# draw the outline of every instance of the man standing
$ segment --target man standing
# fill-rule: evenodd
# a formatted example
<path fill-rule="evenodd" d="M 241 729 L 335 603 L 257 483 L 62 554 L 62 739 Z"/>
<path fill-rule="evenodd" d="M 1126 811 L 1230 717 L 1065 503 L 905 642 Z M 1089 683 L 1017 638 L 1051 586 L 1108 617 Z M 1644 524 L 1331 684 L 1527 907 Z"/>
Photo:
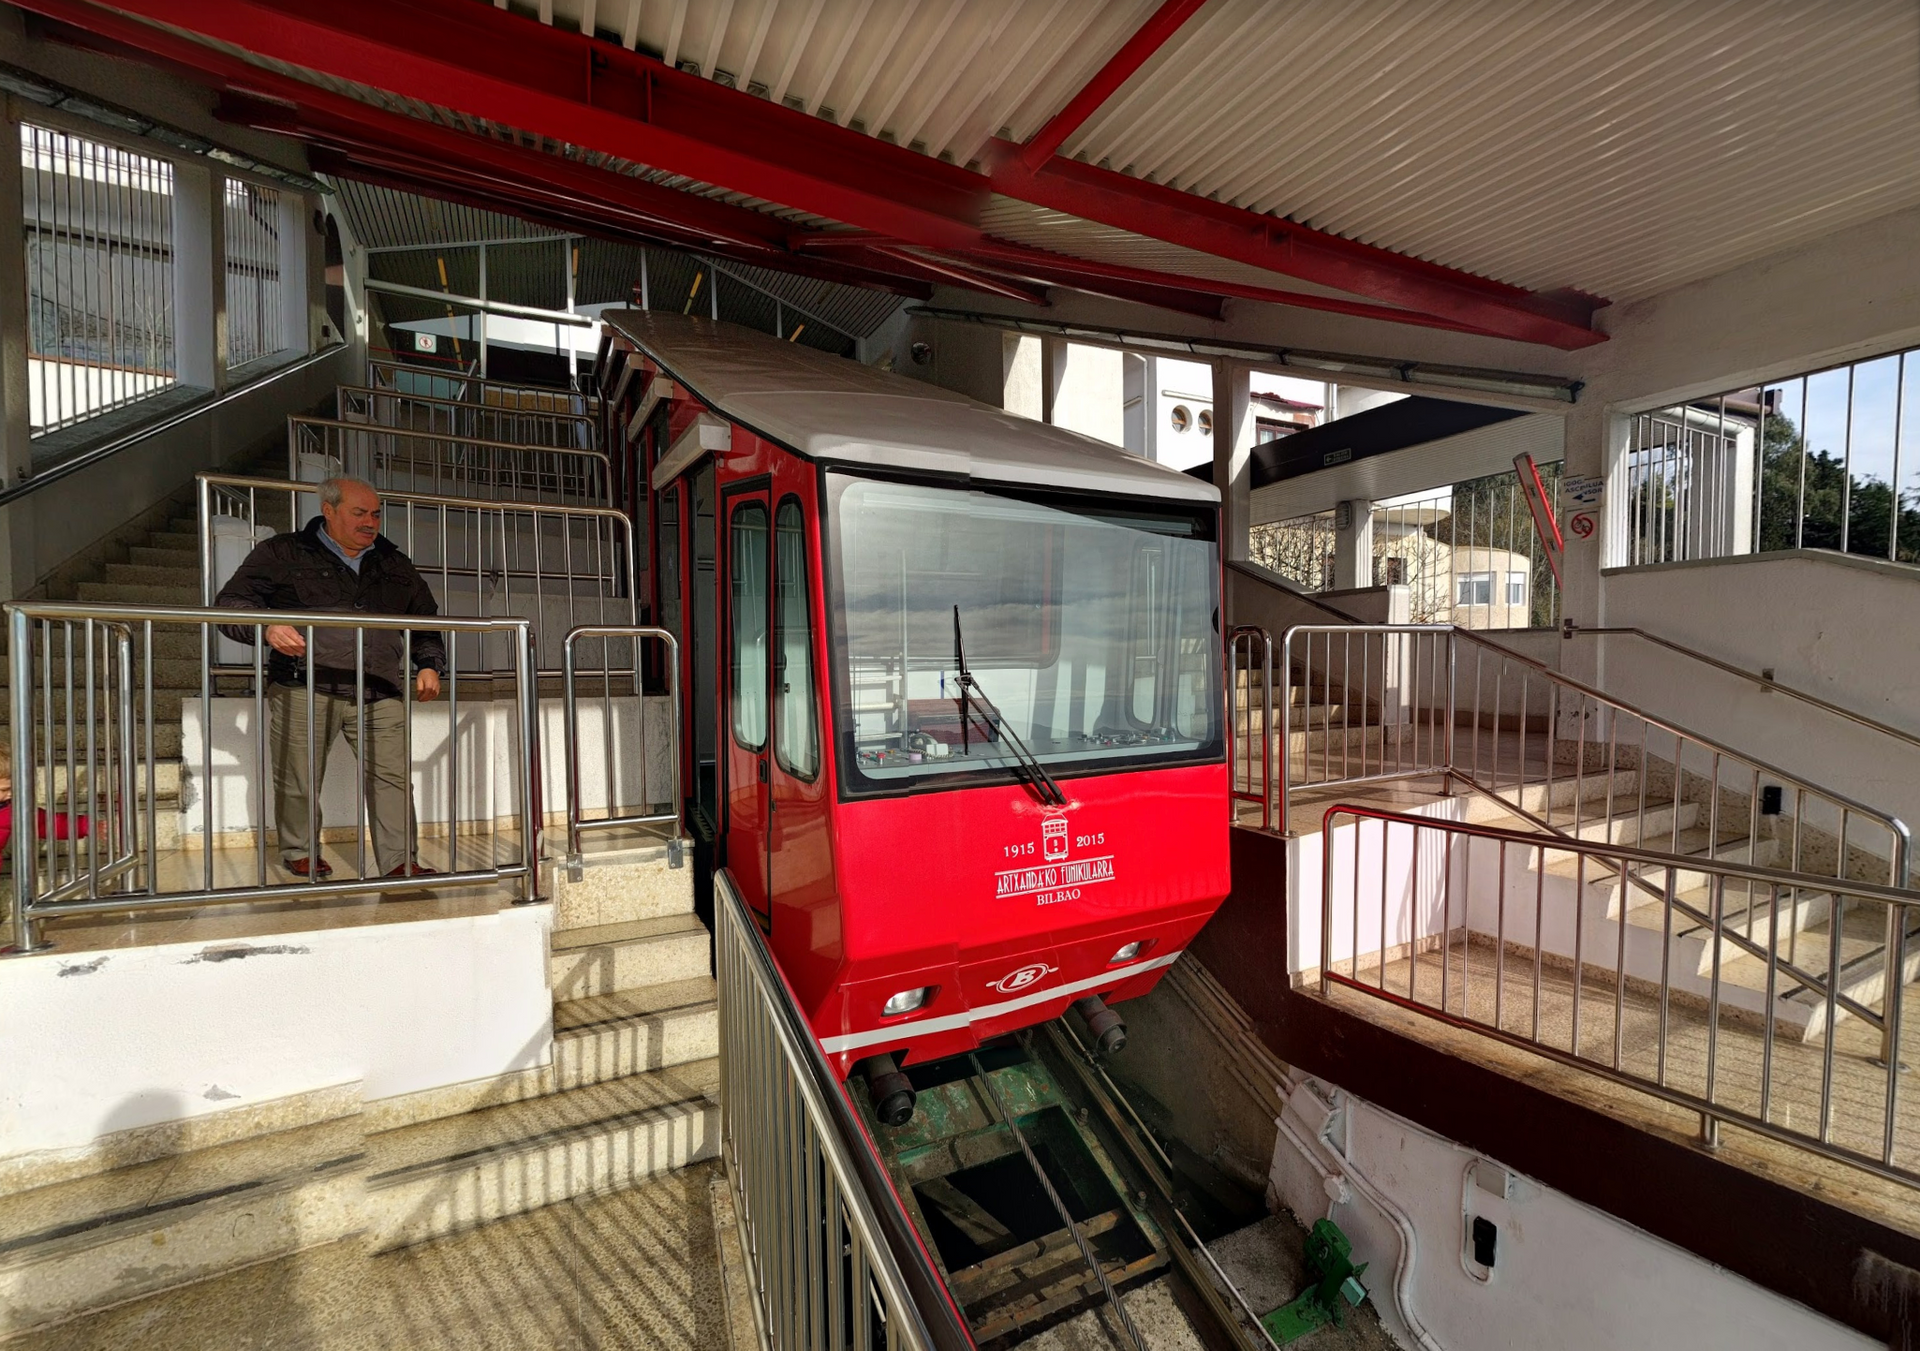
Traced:
<path fill-rule="evenodd" d="M 311 654 L 302 628 L 272 624 L 264 632 L 273 653 L 266 664 L 277 830 L 284 866 L 297 877 L 323 879 L 334 870 L 318 853 L 313 834 L 329 751 L 344 734 L 361 765 L 377 868 L 388 878 L 433 874 L 416 861 L 417 835 L 411 801 L 404 685 L 410 655 L 416 697 L 425 702 L 437 697 L 447 664 L 440 632 L 414 629 L 408 654 L 400 630 L 366 630 L 356 661 L 356 629 L 315 627 Z M 433 616 L 438 613 L 434 597 L 411 561 L 380 532 L 381 506 L 375 489 L 361 480 L 336 476 L 319 485 L 322 513 L 297 532 L 281 534 L 258 545 L 220 591 L 217 606 L 239 609 Z M 256 628 L 232 626 L 221 631 L 248 645 L 255 641 Z M 312 727 L 309 731 L 308 667 L 312 675 Z M 359 744 L 362 708 L 367 745 Z"/>

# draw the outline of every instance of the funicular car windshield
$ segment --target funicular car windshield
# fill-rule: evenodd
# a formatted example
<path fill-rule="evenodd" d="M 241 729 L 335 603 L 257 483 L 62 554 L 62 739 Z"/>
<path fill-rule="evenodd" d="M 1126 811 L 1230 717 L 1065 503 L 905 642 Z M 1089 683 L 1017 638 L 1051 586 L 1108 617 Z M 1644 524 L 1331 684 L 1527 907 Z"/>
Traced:
<path fill-rule="evenodd" d="M 844 787 L 852 793 L 912 791 L 1024 775 L 1009 728 L 1050 775 L 1058 776 L 1219 759 L 1221 753 L 1217 551 L 1210 512 L 1171 503 L 1070 497 L 993 486 L 951 487 L 830 473 L 826 476 L 835 638 L 835 719 Z M 983 702 L 965 697 L 959 678 L 961 652 Z"/>

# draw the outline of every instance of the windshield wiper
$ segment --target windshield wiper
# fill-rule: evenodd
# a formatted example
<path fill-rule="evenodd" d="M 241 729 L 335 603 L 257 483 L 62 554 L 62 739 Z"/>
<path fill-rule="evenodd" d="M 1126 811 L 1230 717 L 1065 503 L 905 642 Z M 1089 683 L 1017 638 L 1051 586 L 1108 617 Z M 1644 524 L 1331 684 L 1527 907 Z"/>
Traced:
<path fill-rule="evenodd" d="M 1043 804 L 1065 807 L 1067 800 L 1062 790 L 985 694 L 968 668 L 965 658 L 959 607 L 956 603 L 954 610 L 955 661 L 962 708 L 961 729 L 963 755 L 967 748 L 967 708 L 977 706 L 988 727 L 999 733 L 1028 777 L 1028 781 Z"/>

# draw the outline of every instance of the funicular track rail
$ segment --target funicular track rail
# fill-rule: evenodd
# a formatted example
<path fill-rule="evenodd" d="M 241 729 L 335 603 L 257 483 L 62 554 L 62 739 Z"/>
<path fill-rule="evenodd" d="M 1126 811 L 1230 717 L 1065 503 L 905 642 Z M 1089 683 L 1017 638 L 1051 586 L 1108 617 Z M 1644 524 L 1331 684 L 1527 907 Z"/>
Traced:
<path fill-rule="evenodd" d="M 1271 1351 L 1258 1318 L 1213 1259 L 1181 1204 L 1181 1184 L 1172 1160 L 1066 1017 L 990 1043 L 977 1052 L 918 1067 L 919 1103 L 913 1122 L 895 1131 L 877 1124 L 858 1075 L 852 1082 L 856 1104 L 905 1208 L 977 1345 L 999 1351 L 1092 1308 L 1110 1307 L 1109 1333 L 1118 1347 L 1148 1351 L 1121 1299 L 1127 1292 L 1165 1275 L 1181 1309 L 1207 1346 L 1238 1351 Z M 1039 1189 L 1058 1228 L 1029 1203 L 1027 1228 L 1010 1232 L 1002 1218 L 1023 1208 L 1015 1196 L 1024 1182 Z M 997 1196 L 993 1212 L 968 1190 Z"/>

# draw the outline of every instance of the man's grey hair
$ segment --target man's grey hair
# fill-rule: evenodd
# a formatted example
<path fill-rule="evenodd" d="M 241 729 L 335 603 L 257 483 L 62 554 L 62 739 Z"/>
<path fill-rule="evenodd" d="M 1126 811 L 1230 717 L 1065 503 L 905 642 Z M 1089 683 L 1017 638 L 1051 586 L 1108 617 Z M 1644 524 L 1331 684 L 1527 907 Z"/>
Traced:
<path fill-rule="evenodd" d="M 349 476 L 334 476 L 323 481 L 319 486 L 319 498 L 325 507 L 339 507 L 343 501 L 346 489 L 350 486 L 360 487 L 377 496 L 377 490 L 370 484 L 360 478 Z"/>

